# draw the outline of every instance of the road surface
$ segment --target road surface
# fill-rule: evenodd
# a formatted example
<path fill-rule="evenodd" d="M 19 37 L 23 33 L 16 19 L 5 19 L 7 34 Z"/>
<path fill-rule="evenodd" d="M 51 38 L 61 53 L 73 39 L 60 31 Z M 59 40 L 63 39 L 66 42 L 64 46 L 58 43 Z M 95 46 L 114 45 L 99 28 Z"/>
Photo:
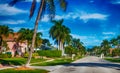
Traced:
<path fill-rule="evenodd" d="M 70 64 L 66 65 L 64 65 L 50 72 L 51 73 L 120 73 L 120 64 L 116 64 L 103 60 L 100 58 L 92 56 L 88 56 L 90 57 L 86 57 L 82 59 L 76 61 Z"/>

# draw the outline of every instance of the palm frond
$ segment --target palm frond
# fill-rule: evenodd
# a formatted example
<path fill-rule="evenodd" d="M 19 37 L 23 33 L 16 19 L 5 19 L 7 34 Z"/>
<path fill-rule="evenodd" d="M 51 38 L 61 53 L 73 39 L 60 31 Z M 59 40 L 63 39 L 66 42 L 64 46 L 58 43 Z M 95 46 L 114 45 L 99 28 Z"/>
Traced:
<path fill-rule="evenodd" d="M 41 20 L 43 16 L 44 17 L 45 12 L 46 8 L 46 3 L 47 5 L 46 0 L 44 0 L 44 3 L 43 2 L 43 0 L 42 0 L 40 4 L 40 9 L 42 9 L 41 15 L 40 18 Z M 43 5 L 41 4 L 43 3 Z"/>
<path fill-rule="evenodd" d="M 36 6 L 36 0 L 33 0 L 31 7 L 30 12 L 29 18 L 31 19 L 31 18 L 34 14 Z"/>
<path fill-rule="evenodd" d="M 66 11 L 67 5 L 68 4 L 66 0 L 59 0 L 61 8 L 65 11 Z"/>
<path fill-rule="evenodd" d="M 26 0 L 13 0 L 7 5 L 12 6 L 14 6 L 17 2 L 24 1 Z"/>
<path fill-rule="evenodd" d="M 55 7 L 54 0 L 47 0 L 47 7 L 49 8 L 47 8 L 49 15 L 50 19 L 52 20 L 55 16 Z"/>

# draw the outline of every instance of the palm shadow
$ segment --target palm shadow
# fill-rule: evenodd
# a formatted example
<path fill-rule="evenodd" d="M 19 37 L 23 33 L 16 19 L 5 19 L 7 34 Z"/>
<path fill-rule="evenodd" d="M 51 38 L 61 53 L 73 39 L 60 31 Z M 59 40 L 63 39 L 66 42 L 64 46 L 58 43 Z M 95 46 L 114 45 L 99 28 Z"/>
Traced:
<path fill-rule="evenodd" d="M 63 65 L 66 66 L 74 66 L 87 67 L 101 67 L 110 68 L 118 70 L 120 70 L 120 64 L 107 63 L 93 63 L 89 62 L 86 62 L 82 63 L 74 63 Z"/>

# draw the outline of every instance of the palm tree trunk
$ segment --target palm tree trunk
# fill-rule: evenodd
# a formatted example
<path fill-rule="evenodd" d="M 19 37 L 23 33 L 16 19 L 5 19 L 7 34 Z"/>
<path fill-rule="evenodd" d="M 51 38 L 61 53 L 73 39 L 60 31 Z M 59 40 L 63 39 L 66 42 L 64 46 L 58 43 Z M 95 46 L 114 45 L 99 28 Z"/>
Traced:
<path fill-rule="evenodd" d="M 58 38 L 58 50 L 60 50 L 60 42 Z"/>
<path fill-rule="evenodd" d="M 63 56 L 65 55 L 64 48 L 64 44 L 62 42 L 62 44 Z"/>
<path fill-rule="evenodd" d="M 64 52 L 63 45 L 62 41 L 60 41 L 60 48 L 62 52 L 62 56 L 64 56 Z"/>
<path fill-rule="evenodd" d="M 2 52 L 2 36 L 0 36 L 0 55 Z"/>
<path fill-rule="evenodd" d="M 0 46 L 2 46 L 2 36 L 0 36 Z"/>
<path fill-rule="evenodd" d="M 32 44 L 30 50 L 30 51 L 27 62 L 26 62 L 25 66 L 29 66 L 32 56 L 32 52 L 34 51 L 34 47 L 36 36 L 37 31 L 38 27 L 38 23 L 41 16 L 42 10 L 43 10 L 43 6 L 45 2 L 45 0 L 42 0 L 42 4 L 40 5 L 38 14 L 35 22 L 34 31 L 32 42 Z"/>

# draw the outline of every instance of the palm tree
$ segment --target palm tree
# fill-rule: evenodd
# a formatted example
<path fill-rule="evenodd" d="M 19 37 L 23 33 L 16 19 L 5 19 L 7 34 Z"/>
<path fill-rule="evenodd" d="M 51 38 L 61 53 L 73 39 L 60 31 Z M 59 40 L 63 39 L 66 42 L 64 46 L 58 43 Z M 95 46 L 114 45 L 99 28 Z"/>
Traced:
<path fill-rule="evenodd" d="M 31 50 L 27 61 L 25 65 L 26 66 L 28 66 L 30 62 L 32 57 L 32 53 L 34 50 L 33 51 L 34 48 L 35 40 L 38 27 L 39 20 L 43 18 L 42 17 L 45 13 L 45 12 L 47 9 L 49 13 L 48 13 L 51 20 L 54 18 L 55 14 L 55 1 L 53 0 L 40 0 L 38 12 L 36 19 L 34 28 L 34 32 L 32 40 Z M 30 19 L 33 15 L 36 7 L 36 0 L 33 0 L 32 3 L 30 11 Z M 67 10 L 66 9 L 67 2 L 64 0 L 58 0 L 60 5 L 60 8 L 61 6 L 63 10 Z M 15 4 L 15 3 L 19 1 L 24 1 L 22 0 L 14 0 L 8 4 L 11 6 Z"/>
<path fill-rule="evenodd" d="M 29 55 L 28 60 L 26 64 L 26 66 L 29 65 L 29 64 L 31 60 L 33 50 L 35 42 L 36 34 L 38 27 L 38 23 L 42 16 L 43 15 L 44 15 L 45 8 L 50 8 L 48 9 L 49 11 L 49 15 L 51 19 L 54 18 L 55 13 L 55 9 L 54 0 L 41 0 L 40 3 L 40 5 L 37 17 L 36 18 L 34 29 L 34 32 L 32 42 L 31 50 Z M 66 7 L 66 1 L 64 0 L 59 0 L 61 8 L 62 7 L 65 11 Z M 35 4 L 36 0 L 33 0 L 32 6 L 31 9 L 30 17 L 33 15 L 35 7 Z M 49 7 L 46 7 L 47 6 Z"/>
<path fill-rule="evenodd" d="M 103 40 L 101 44 L 102 50 L 102 52 L 106 55 L 110 54 L 109 53 L 109 49 L 111 48 L 109 41 L 106 39 L 104 40 Z"/>
<path fill-rule="evenodd" d="M 120 35 L 118 35 L 117 40 L 118 41 L 117 48 L 120 48 Z"/>
<path fill-rule="evenodd" d="M 80 39 L 73 38 L 71 44 L 75 49 L 79 51 L 78 54 L 83 55 L 85 54 L 85 47 L 83 46 L 83 42 L 80 41 Z"/>
<path fill-rule="evenodd" d="M 36 48 L 40 46 L 42 43 L 42 37 L 41 39 L 42 33 L 40 32 L 39 31 L 36 35 L 36 39 L 35 46 Z"/>
<path fill-rule="evenodd" d="M 27 41 L 28 45 L 30 46 L 32 42 L 32 40 L 33 30 L 22 28 L 18 31 L 19 35 L 19 36 L 17 40 L 18 41 L 20 42 L 28 40 Z M 40 46 L 41 42 L 41 37 L 39 37 L 43 35 L 41 34 L 43 33 L 39 32 L 36 34 L 36 38 L 35 47 Z"/>
<path fill-rule="evenodd" d="M 78 49 L 81 49 L 79 48 L 83 46 L 83 42 L 80 41 L 80 39 L 73 38 L 72 41 L 72 46 Z"/>
<path fill-rule="evenodd" d="M 116 38 L 112 38 L 110 41 L 110 42 L 113 47 L 117 46 L 118 42 Z"/>
<path fill-rule="evenodd" d="M 58 50 L 60 50 L 60 36 L 59 38 L 60 34 L 62 25 L 63 21 L 64 20 L 54 21 L 56 20 L 52 21 L 55 25 L 51 27 L 49 32 L 50 36 L 50 38 L 51 36 L 54 41 L 55 39 L 58 45 Z"/>
<path fill-rule="evenodd" d="M 70 29 L 64 25 L 62 25 L 63 21 L 64 20 L 55 21 L 56 20 L 52 21 L 56 24 L 55 25 L 51 27 L 50 31 L 49 32 L 51 38 L 52 36 L 52 39 L 57 41 L 58 43 L 57 42 L 58 46 L 58 49 L 61 50 L 62 50 L 62 57 L 64 54 L 64 44 L 67 39 L 66 38 L 70 37 Z"/>
<path fill-rule="evenodd" d="M 42 44 L 47 46 L 51 46 L 50 41 L 47 39 L 42 39 Z"/>
<path fill-rule="evenodd" d="M 13 33 L 13 30 L 9 28 L 9 27 L 4 25 L 0 25 L 0 46 L 2 46 L 3 39 L 2 38 L 3 36 L 6 37 L 11 33 Z"/>

